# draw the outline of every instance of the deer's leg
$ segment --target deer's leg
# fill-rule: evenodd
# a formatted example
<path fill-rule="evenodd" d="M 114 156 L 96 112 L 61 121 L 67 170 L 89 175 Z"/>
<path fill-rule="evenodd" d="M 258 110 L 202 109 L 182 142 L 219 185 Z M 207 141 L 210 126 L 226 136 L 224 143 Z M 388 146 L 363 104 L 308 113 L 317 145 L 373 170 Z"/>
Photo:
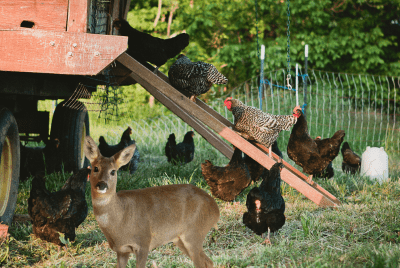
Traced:
<path fill-rule="evenodd" d="M 125 268 L 129 259 L 130 255 L 130 253 L 125 253 L 117 252 L 117 268 Z"/>
<path fill-rule="evenodd" d="M 143 247 L 139 249 L 135 252 L 136 254 L 136 267 L 139 268 L 145 268 L 146 266 L 146 262 L 148 257 L 149 249 L 148 247 Z"/>
<path fill-rule="evenodd" d="M 187 236 L 181 238 L 182 244 L 186 251 L 188 256 L 190 257 L 193 262 L 195 267 L 198 268 L 211 268 L 213 267 L 213 263 L 211 259 L 204 253 L 203 248 L 203 243 L 205 236 L 201 235 L 199 233 L 195 234 L 191 234 Z M 181 249 L 180 245 L 176 244 L 180 247 Z"/>

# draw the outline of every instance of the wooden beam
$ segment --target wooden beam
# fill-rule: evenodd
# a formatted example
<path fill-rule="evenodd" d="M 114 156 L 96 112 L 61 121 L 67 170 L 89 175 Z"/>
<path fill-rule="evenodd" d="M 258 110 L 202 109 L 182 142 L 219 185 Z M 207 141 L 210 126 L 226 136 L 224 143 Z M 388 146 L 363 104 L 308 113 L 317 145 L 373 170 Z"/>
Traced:
<path fill-rule="evenodd" d="M 185 112 L 207 125 L 216 132 L 266 168 L 269 170 L 276 161 L 266 155 L 264 152 L 247 141 L 203 109 L 197 104 L 192 102 L 183 94 L 178 91 L 162 79 L 157 76 L 125 53 L 116 59 L 122 64 L 133 71 L 133 78 L 145 88 L 154 92 L 159 91 Z M 311 186 L 297 175 L 285 168 L 282 171 L 282 179 L 294 188 L 321 207 L 336 206 L 339 205 L 332 201 L 331 198 L 320 191 Z"/>
<path fill-rule="evenodd" d="M 0 71 L 25 72 L 78 75 L 95 75 L 99 73 L 109 65 L 120 55 L 127 49 L 127 42 L 128 38 L 124 36 L 115 36 L 68 32 L 59 32 L 27 29 L 16 31 L 0 31 L 0 50 L 2 54 L 0 58 Z"/>
<path fill-rule="evenodd" d="M 67 31 L 70 32 L 74 32 L 85 33 L 87 32 L 88 24 L 87 19 L 88 21 L 88 1 L 86 0 L 72 0 L 74 1 L 69 1 L 68 8 L 68 12 Z"/>

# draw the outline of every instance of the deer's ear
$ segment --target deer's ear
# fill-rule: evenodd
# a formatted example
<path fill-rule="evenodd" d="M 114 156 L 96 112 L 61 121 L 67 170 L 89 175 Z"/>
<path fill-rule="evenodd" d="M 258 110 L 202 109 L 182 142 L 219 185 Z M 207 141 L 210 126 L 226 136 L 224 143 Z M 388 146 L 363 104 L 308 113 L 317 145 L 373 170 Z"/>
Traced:
<path fill-rule="evenodd" d="M 101 155 L 99 150 L 96 144 L 93 139 L 89 136 L 86 136 L 85 140 L 84 149 L 85 156 L 89 159 L 90 163 L 92 163 Z"/>
<path fill-rule="evenodd" d="M 136 149 L 136 145 L 134 144 L 133 144 L 129 146 L 120 151 L 113 156 L 115 162 L 119 169 L 122 166 L 126 165 L 131 159 Z"/>

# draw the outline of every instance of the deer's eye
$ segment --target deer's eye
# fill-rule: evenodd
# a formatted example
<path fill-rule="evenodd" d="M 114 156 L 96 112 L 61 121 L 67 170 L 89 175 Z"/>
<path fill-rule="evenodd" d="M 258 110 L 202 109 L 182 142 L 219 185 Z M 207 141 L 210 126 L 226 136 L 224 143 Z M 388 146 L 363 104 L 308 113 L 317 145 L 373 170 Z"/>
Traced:
<path fill-rule="evenodd" d="M 98 172 L 98 170 L 99 172 L 98 167 L 94 167 L 94 172 Z"/>
<path fill-rule="evenodd" d="M 110 174 L 113 176 L 115 175 L 115 170 L 112 170 Z"/>

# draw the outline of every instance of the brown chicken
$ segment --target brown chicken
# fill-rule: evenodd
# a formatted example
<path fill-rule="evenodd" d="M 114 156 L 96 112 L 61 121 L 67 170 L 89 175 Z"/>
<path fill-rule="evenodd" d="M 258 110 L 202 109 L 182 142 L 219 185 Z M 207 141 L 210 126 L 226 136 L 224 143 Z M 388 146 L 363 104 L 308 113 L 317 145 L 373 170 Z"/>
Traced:
<path fill-rule="evenodd" d="M 262 144 L 271 150 L 271 146 L 276 140 L 279 134 L 283 130 L 289 130 L 291 126 L 297 122 L 298 114 L 288 115 L 276 115 L 265 113 L 259 109 L 249 106 L 247 106 L 240 101 L 232 98 L 233 97 L 228 97 L 224 102 L 224 104 L 230 112 L 231 111 L 234 117 L 234 125 L 233 130 L 245 138 L 250 140 L 254 140 Z"/>
<path fill-rule="evenodd" d="M 170 39 L 163 39 L 155 37 L 143 32 L 141 32 L 131 27 L 127 21 L 123 19 L 115 19 L 112 26 L 118 29 L 121 36 L 128 36 L 128 48 L 127 52 L 128 54 L 150 70 L 155 68 L 146 62 L 150 62 L 158 67 L 153 71 L 156 72 L 158 68 L 166 63 L 168 59 L 172 58 L 179 54 L 189 43 L 189 35 L 185 33 L 180 34 Z"/>
<path fill-rule="evenodd" d="M 317 142 L 309 136 L 307 122 L 301 110 L 295 108 L 293 113 L 298 115 L 298 119 L 292 130 L 289 140 L 287 149 L 288 157 L 294 161 L 298 165 L 302 167 L 304 172 L 310 175 L 308 178 L 308 183 L 313 184 L 312 177 L 315 174 L 320 173 L 325 170 L 331 161 L 338 155 L 341 144 L 346 133 L 342 130 L 337 131 L 331 138 L 323 139 Z"/>
<path fill-rule="evenodd" d="M 243 190 L 249 186 L 251 179 L 249 171 L 247 167 L 242 158 L 242 151 L 235 147 L 234 153 L 229 163 L 224 167 L 214 166 L 211 162 L 207 160 L 201 164 L 202 172 L 204 178 L 207 182 L 211 189 L 212 195 L 222 200 L 227 201 L 233 201 Z"/>
<path fill-rule="evenodd" d="M 32 181 L 32 185 L 28 202 L 28 211 L 33 223 L 32 229 L 35 236 L 61 246 L 65 245 L 61 242 L 59 233 L 64 234 L 66 239 L 70 241 L 75 240 L 75 229 L 87 218 L 88 208 L 85 197 L 86 184 L 90 173 L 90 168 L 82 168 L 68 179 L 64 185 L 59 191 L 51 193 L 46 189 L 44 176 L 40 175 L 35 176 Z"/>
<path fill-rule="evenodd" d="M 347 142 L 344 142 L 341 149 L 341 153 L 343 157 L 342 168 L 343 172 L 353 174 L 353 175 L 360 172 L 361 165 L 361 161 L 362 161 L 361 157 L 354 153 Z"/>
<path fill-rule="evenodd" d="M 320 173 L 313 174 L 314 177 L 317 178 L 323 178 L 328 179 L 333 177 L 334 175 L 334 170 L 332 164 L 332 162 L 330 162 L 326 168 Z M 317 146 L 322 139 L 321 136 L 317 136 L 315 140 L 317 144 Z"/>

